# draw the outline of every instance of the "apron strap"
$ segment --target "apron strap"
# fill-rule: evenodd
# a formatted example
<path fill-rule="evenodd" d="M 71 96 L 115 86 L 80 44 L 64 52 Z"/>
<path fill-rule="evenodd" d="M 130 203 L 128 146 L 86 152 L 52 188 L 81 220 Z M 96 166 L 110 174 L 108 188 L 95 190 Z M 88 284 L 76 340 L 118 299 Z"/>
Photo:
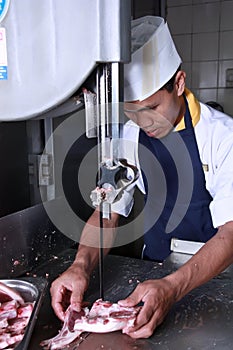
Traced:
<path fill-rule="evenodd" d="M 183 96 L 185 103 L 186 109 L 184 118 L 185 128 L 187 129 L 191 129 L 189 128 L 193 129 L 192 119 L 190 113 L 187 99 L 184 93 Z"/>

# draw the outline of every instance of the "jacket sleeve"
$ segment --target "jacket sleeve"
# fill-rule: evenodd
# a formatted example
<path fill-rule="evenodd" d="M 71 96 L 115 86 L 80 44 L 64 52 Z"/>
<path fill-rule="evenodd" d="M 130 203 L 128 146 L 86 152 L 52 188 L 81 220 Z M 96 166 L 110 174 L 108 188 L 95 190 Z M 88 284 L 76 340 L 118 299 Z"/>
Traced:
<path fill-rule="evenodd" d="M 214 109 L 205 105 L 201 104 L 202 113 L 200 121 L 195 128 L 198 146 L 201 159 L 203 165 L 206 182 L 206 187 L 213 199 L 210 204 L 210 209 L 214 227 L 218 227 L 233 219 L 233 118 Z"/>

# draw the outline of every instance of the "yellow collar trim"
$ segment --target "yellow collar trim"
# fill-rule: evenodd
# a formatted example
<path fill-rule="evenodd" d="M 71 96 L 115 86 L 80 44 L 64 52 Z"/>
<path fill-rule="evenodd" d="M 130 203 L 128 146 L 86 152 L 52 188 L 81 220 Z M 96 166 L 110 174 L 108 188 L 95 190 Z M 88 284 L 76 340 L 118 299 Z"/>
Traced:
<path fill-rule="evenodd" d="M 186 88 L 184 92 L 188 102 L 190 113 L 192 119 L 192 123 L 194 128 L 200 119 L 200 104 L 191 91 Z M 176 127 L 175 130 L 178 131 L 185 129 L 184 116 Z"/>

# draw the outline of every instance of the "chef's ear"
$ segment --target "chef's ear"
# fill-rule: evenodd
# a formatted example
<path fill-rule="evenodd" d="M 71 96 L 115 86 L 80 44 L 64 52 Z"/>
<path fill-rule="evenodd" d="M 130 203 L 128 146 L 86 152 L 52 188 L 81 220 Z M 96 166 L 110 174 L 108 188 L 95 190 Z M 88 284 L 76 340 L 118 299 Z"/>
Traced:
<path fill-rule="evenodd" d="M 181 96 L 183 93 L 185 88 L 185 84 L 186 74 L 184 71 L 181 70 L 177 72 L 175 80 L 175 87 L 177 91 L 178 96 Z"/>

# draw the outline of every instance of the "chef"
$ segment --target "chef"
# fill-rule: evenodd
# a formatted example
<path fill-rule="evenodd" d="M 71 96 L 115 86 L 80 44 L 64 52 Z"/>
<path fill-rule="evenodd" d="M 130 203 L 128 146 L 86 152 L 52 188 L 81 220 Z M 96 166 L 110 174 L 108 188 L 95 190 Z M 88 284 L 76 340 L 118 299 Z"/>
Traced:
<path fill-rule="evenodd" d="M 163 320 L 174 303 L 178 301 L 193 289 L 201 285 L 220 273 L 233 262 L 233 119 L 226 115 L 198 101 L 185 85 L 186 74 L 181 68 L 181 60 L 171 37 L 167 23 L 161 17 L 147 16 L 133 21 L 132 30 L 132 61 L 125 66 L 125 113 L 129 119 L 125 126 L 123 139 L 132 146 L 125 148 L 124 156 L 138 167 L 140 175 L 138 180 L 131 187 L 127 188 L 121 199 L 112 206 L 111 220 L 104 219 L 104 226 L 108 232 L 105 246 L 110 247 L 117 232 L 117 226 L 120 215 L 127 216 L 133 206 L 133 193 L 136 185 L 144 193 L 145 199 L 144 215 L 145 219 L 143 258 L 155 261 L 163 261 L 171 252 L 171 239 L 175 238 L 206 243 L 187 262 L 176 271 L 160 279 L 141 282 L 127 298 L 118 302 L 123 306 L 134 306 L 141 302 L 143 306 L 134 326 L 126 333 L 133 338 L 146 338 L 152 335 L 154 330 Z M 52 306 L 58 317 L 64 320 L 64 300 L 69 294 L 71 304 L 79 311 L 84 293 L 88 287 L 90 274 L 98 262 L 99 252 L 93 242 L 99 231 L 99 213 L 97 208 L 85 225 L 76 257 L 72 265 L 59 277 L 51 285 Z M 108 253 L 109 247 L 104 252 Z"/>

